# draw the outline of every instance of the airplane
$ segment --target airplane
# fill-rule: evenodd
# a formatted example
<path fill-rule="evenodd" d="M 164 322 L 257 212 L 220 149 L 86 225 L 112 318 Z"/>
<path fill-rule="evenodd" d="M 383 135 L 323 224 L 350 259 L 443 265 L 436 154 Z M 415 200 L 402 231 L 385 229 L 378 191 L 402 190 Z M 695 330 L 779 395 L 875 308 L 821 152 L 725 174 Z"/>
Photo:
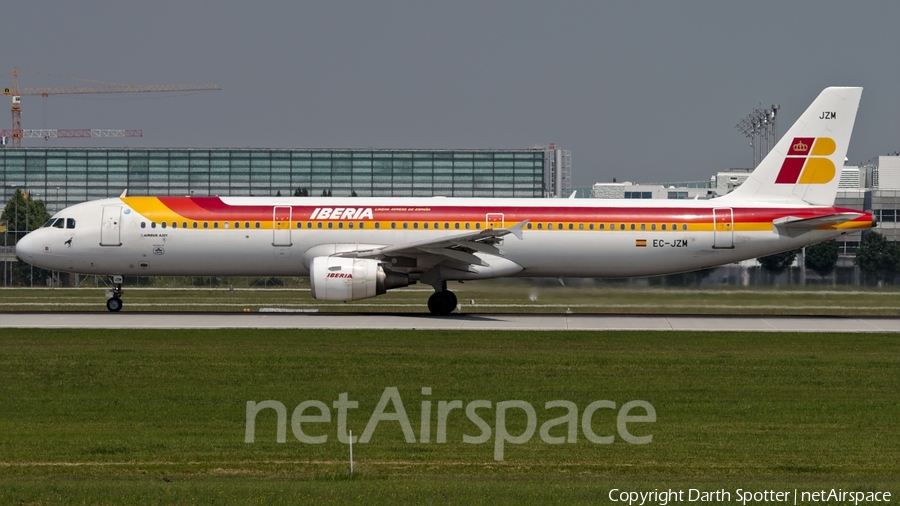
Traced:
<path fill-rule="evenodd" d="M 701 200 L 430 198 L 357 198 L 170 196 L 128 196 L 80 203 L 58 212 L 42 227 L 20 239 L 15 250 L 20 259 L 40 268 L 73 273 L 110 276 L 114 285 L 106 309 L 121 311 L 124 276 L 309 276 L 313 298 L 328 301 L 352 301 L 378 296 L 392 289 L 422 282 L 435 288 L 427 303 L 430 313 L 447 316 L 457 308 L 457 298 L 447 287 L 447 282 L 509 277 L 581 277 L 614 278 L 654 276 L 697 270 L 796 249 L 876 226 L 871 212 L 833 206 L 862 90 L 858 87 L 832 87 L 824 89 L 741 186 L 725 196 Z"/>

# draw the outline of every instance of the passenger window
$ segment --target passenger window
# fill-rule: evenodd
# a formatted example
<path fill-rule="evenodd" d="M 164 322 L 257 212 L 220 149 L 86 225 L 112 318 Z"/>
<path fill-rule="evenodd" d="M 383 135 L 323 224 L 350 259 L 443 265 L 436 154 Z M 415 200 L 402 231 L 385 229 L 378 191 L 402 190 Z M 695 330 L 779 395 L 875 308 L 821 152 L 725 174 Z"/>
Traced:
<path fill-rule="evenodd" d="M 584 225 L 585 224 L 581 223 L 579 225 L 579 230 L 584 230 Z M 593 229 L 593 225 L 591 225 L 591 229 Z"/>
<path fill-rule="evenodd" d="M 314 228 L 313 227 L 311 222 L 307 222 L 306 227 L 308 229 Z"/>
<path fill-rule="evenodd" d="M 241 228 L 240 227 L 240 222 L 234 222 L 234 227 L 237 229 Z"/>
<path fill-rule="evenodd" d="M 662 224 L 661 226 L 661 230 L 664 231 L 666 231 L 666 224 Z"/>
<path fill-rule="evenodd" d="M 408 227 L 408 223 L 406 222 L 405 221 L 402 225 L 404 229 L 407 229 Z"/>
<path fill-rule="evenodd" d="M 171 226 L 173 227 L 171 228 L 176 228 L 178 227 L 177 222 L 175 222 L 173 221 Z"/>
<path fill-rule="evenodd" d="M 187 228 L 187 222 L 183 222 L 182 224 L 182 228 Z"/>
<path fill-rule="evenodd" d="M 569 230 L 573 230 L 574 228 L 574 224 L 570 223 L 569 224 L 568 226 Z"/>
<path fill-rule="evenodd" d="M 429 225 L 429 223 L 424 221 L 423 226 L 424 229 L 428 229 Z"/>
<path fill-rule="evenodd" d="M 255 222 L 255 228 L 258 229 L 260 228 L 260 222 Z"/>
<path fill-rule="evenodd" d="M 141 222 L 140 228 L 141 226 L 142 230 L 144 228 L 146 228 L 146 224 L 145 222 Z"/>
<path fill-rule="evenodd" d="M 563 229 L 563 225 L 562 223 L 558 223 L 558 229 L 561 230 Z"/>
<path fill-rule="evenodd" d="M 439 223 L 435 222 L 434 225 L 434 229 L 439 229 L 440 227 L 439 228 Z"/>
<path fill-rule="evenodd" d="M 352 222 L 348 222 L 348 228 L 353 229 L 354 227 L 354 223 Z"/>
<path fill-rule="evenodd" d="M 218 227 L 219 229 L 219 222 L 213 222 L 213 228 L 217 229 Z"/>
<path fill-rule="evenodd" d="M 530 223 L 528 223 L 526 227 L 527 229 L 531 230 L 532 228 L 532 224 Z"/>
<path fill-rule="evenodd" d="M 230 227 L 230 223 L 228 222 L 223 222 L 223 226 L 226 230 L 227 229 Z M 298 225 L 299 227 L 299 222 Z"/>
<path fill-rule="evenodd" d="M 250 228 L 250 224 L 249 222 L 245 222 L 244 227 L 244 228 L 248 228 L 248 229 Z"/>
<path fill-rule="evenodd" d="M 480 227 L 481 223 L 479 222 L 477 223 L 476 224 L 476 229 L 480 229 Z"/>
<path fill-rule="evenodd" d="M 460 229 L 460 224 L 459 222 L 455 222 L 454 227 L 455 225 L 455 229 Z"/>
<path fill-rule="evenodd" d="M 161 222 L 161 228 L 165 229 L 167 227 L 167 223 L 165 222 Z"/>
<path fill-rule="evenodd" d="M 622 225 L 621 223 L 619 229 L 621 230 L 625 230 L 625 224 L 623 223 Z"/>
<path fill-rule="evenodd" d="M 192 227 L 195 229 L 199 228 L 198 227 L 198 222 L 192 222 Z"/>
<path fill-rule="evenodd" d="M 323 227 L 322 222 L 318 222 L 317 224 L 317 228 L 320 229 L 324 228 Z"/>
<path fill-rule="evenodd" d="M 339 221 L 338 226 L 339 229 L 343 229 L 344 225 L 344 223 Z"/>
<path fill-rule="evenodd" d="M 380 222 L 375 222 L 374 227 L 377 229 L 381 228 L 380 227 Z"/>
<path fill-rule="evenodd" d="M 328 224 L 328 228 L 331 229 L 333 228 L 333 222 L 330 222 L 329 220 Z"/>
<path fill-rule="evenodd" d="M 209 227 L 209 223 L 207 222 L 203 222 L 203 227 L 204 229 L 208 229 Z"/>
<path fill-rule="evenodd" d="M 656 224 L 651 224 L 651 230 L 655 231 L 656 229 Z"/>
<path fill-rule="evenodd" d="M 542 229 L 542 224 L 540 223 L 537 224 L 537 229 L 540 230 Z"/>
<path fill-rule="evenodd" d="M 605 224 L 601 223 L 599 225 L 599 230 L 604 230 L 604 225 Z"/>
<path fill-rule="evenodd" d="M 465 223 L 465 228 L 468 229 L 472 228 L 471 227 L 471 224 L 468 222 Z"/>
<path fill-rule="evenodd" d="M 673 231 L 677 231 L 677 224 L 672 224 L 671 229 Z"/>
<path fill-rule="evenodd" d="M 646 224 L 643 223 L 640 225 L 640 229 L 643 231 L 647 230 L 646 229 Z"/>
<path fill-rule="evenodd" d="M 364 227 L 364 222 L 360 222 L 358 228 L 363 229 Z"/>
<path fill-rule="evenodd" d="M 392 229 L 396 229 L 396 222 L 391 222 L 391 227 Z"/>
<path fill-rule="evenodd" d="M 444 229 L 449 229 L 449 223 L 445 222 L 444 225 Z"/>
<path fill-rule="evenodd" d="M 630 224 L 630 230 L 635 230 L 636 228 L 635 224 L 631 223 L 633 224 Z"/>
<path fill-rule="evenodd" d="M 682 225 L 682 230 L 685 231 L 688 229 L 688 226 L 685 224 Z"/>

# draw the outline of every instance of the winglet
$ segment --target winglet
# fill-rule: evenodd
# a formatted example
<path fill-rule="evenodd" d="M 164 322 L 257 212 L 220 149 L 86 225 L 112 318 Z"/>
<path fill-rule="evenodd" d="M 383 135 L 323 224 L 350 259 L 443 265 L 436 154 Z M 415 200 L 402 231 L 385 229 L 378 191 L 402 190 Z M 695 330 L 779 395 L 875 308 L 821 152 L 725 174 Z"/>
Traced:
<path fill-rule="evenodd" d="M 524 239 L 523 238 L 522 231 L 526 224 L 530 222 L 527 219 L 520 222 L 514 226 L 506 229 L 520 240 Z"/>

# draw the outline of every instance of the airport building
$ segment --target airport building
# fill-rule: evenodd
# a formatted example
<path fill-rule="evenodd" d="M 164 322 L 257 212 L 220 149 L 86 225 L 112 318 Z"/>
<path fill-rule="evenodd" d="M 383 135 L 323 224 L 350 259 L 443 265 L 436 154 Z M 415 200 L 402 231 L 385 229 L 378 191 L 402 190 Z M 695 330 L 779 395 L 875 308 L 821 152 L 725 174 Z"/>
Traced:
<path fill-rule="evenodd" d="M 115 149 L 111 148 L 79 149 L 0 149 L 0 182 L 5 203 L 18 188 L 44 201 L 51 213 L 70 205 L 84 201 L 118 196 L 127 188 L 130 195 L 161 195 L 290 196 L 298 189 L 305 190 L 309 196 L 320 196 L 327 191 L 333 196 L 418 197 L 440 196 L 457 197 L 505 197 L 530 198 L 567 196 L 571 191 L 571 152 L 551 146 L 503 150 L 398 150 L 376 149 Z"/>

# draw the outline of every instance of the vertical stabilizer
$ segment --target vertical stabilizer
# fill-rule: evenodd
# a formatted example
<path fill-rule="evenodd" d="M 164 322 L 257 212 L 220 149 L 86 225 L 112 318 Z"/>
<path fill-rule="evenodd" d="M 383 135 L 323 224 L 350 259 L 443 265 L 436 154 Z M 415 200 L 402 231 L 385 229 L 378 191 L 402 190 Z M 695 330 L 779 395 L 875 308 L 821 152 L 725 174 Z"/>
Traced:
<path fill-rule="evenodd" d="M 807 203 L 813 205 L 833 205 L 849 143 L 862 91 L 862 87 L 829 87 L 824 90 L 784 135 L 743 184 L 722 199 L 764 203 Z"/>

